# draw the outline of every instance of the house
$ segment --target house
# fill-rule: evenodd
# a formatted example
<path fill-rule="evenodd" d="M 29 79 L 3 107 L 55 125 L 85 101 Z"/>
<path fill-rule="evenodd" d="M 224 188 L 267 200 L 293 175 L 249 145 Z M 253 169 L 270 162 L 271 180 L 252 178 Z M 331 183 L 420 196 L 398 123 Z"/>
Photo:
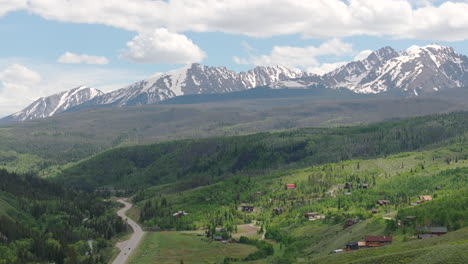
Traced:
<path fill-rule="evenodd" d="M 315 217 L 319 215 L 319 213 L 315 212 L 308 212 L 304 214 L 304 217 L 308 218 L 313 217 Z"/>
<path fill-rule="evenodd" d="M 432 201 L 432 196 L 428 195 L 421 195 L 417 197 L 420 198 L 418 199 L 425 201 Z"/>
<path fill-rule="evenodd" d="M 361 187 L 363 189 L 369 189 L 370 185 L 366 183 L 364 184 L 362 184 Z"/>
<path fill-rule="evenodd" d="M 215 236 L 212 238 L 216 241 L 222 241 L 223 240 L 222 236 Z"/>
<path fill-rule="evenodd" d="M 281 208 L 274 208 L 273 211 L 276 215 L 284 214 L 285 212 L 285 210 Z"/>
<path fill-rule="evenodd" d="M 358 241 L 357 244 L 358 242 L 358 247 L 361 248 L 366 247 L 366 242 L 364 241 Z"/>
<path fill-rule="evenodd" d="M 447 227 L 429 227 L 428 229 L 430 234 L 436 235 L 438 236 L 447 234 L 448 230 L 447 231 Z"/>
<path fill-rule="evenodd" d="M 378 236 L 367 235 L 365 238 L 366 246 L 369 247 L 378 247 L 390 244 L 392 243 L 392 236 Z"/>
<path fill-rule="evenodd" d="M 348 243 L 346 246 L 346 251 L 357 250 L 359 249 L 358 242 L 350 242 L 352 243 Z"/>
<path fill-rule="evenodd" d="M 389 205 L 390 203 L 390 201 L 388 200 L 379 200 L 378 199 L 377 204 L 381 206 L 385 205 Z"/>
<path fill-rule="evenodd" d="M 305 212 L 304 217 L 308 218 L 309 221 L 314 221 L 320 219 L 325 219 L 325 216 L 320 214 L 316 212 L 308 212 L 310 213 L 306 213 Z"/>
<path fill-rule="evenodd" d="M 344 224 L 343 229 L 345 229 L 357 223 L 357 220 L 355 219 L 348 219 Z"/>
<path fill-rule="evenodd" d="M 254 206 L 250 205 L 241 205 L 241 211 L 244 212 L 253 212 L 254 210 Z"/>
<path fill-rule="evenodd" d="M 337 249 L 332 251 L 334 253 L 341 253 L 345 251 L 342 249 Z"/>
<path fill-rule="evenodd" d="M 431 234 L 421 234 L 417 236 L 419 240 L 420 239 L 426 239 L 434 237 L 436 237 L 439 235 Z"/>
<path fill-rule="evenodd" d="M 189 213 L 187 213 L 184 211 L 178 211 L 172 215 L 178 218 L 182 217 L 183 216 L 189 215 Z"/>
<path fill-rule="evenodd" d="M 351 189 L 353 184 L 352 182 L 346 182 L 344 188 L 345 189 Z"/>
<path fill-rule="evenodd" d="M 371 213 L 373 214 L 377 214 L 378 212 L 378 208 L 372 208 Z"/>
<path fill-rule="evenodd" d="M 291 190 L 296 189 L 296 184 L 286 184 L 285 187 L 286 190 Z"/>

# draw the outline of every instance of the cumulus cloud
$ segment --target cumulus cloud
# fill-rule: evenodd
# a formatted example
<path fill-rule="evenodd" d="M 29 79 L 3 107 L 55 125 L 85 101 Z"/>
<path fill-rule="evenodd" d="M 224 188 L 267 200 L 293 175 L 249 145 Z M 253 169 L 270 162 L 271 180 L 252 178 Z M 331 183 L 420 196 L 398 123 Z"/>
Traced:
<path fill-rule="evenodd" d="M 6 115 L 9 110 L 16 109 L 22 105 L 26 101 L 32 97 L 35 92 L 34 86 L 41 82 L 42 79 L 40 74 L 20 64 L 12 64 L 2 71 L 0 73 L 0 116 Z"/>
<path fill-rule="evenodd" d="M 352 49 L 352 44 L 344 42 L 338 39 L 331 39 L 318 46 L 295 47 L 289 46 L 277 46 L 273 47 L 271 53 L 267 55 L 253 55 L 250 54 L 248 58 L 233 57 L 234 62 L 238 64 L 264 65 L 281 65 L 292 68 L 300 69 L 319 74 L 322 74 L 331 70 L 344 64 L 344 62 L 329 63 L 321 64 L 317 57 L 322 56 L 341 56 L 353 54 L 356 52 Z"/>
<path fill-rule="evenodd" d="M 127 43 L 127 50 L 123 53 L 123 57 L 136 62 L 143 63 L 158 63 L 185 64 L 201 61 L 206 55 L 201 49 L 185 36 L 180 34 L 169 32 L 166 28 L 161 28 L 150 32 L 139 34 Z"/>
<path fill-rule="evenodd" d="M 355 61 L 362 60 L 366 59 L 373 51 L 371 50 L 362 50 L 364 51 L 360 51 L 354 58 Z"/>
<path fill-rule="evenodd" d="M 96 56 L 84 54 L 77 54 L 69 52 L 66 52 L 57 59 L 57 62 L 71 64 L 97 64 L 101 65 L 108 64 L 109 62 L 107 58 L 102 56 Z"/>
<path fill-rule="evenodd" d="M 0 16 L 1 16 L 11 11 L 27 8 L 27 1 L 25 0 L 0 0 Z"/>
<path fill-rule="evenodd" d="M 97 23 L 139 32 L 146 32 L 156 28 L 166 28 L 173 32 L 221 32 L 259 37 L 293 34 L 300 34 L 305 37 L 318 38 L 330 38 L 360 35 L 388 36 L 396 38 L 413 38 L 446 41 L 451 41 L 468 39 L 468 2 L 454 0 L 445 2 L 430 0 L 319 0 L 310 1 L 288 0 L 241 0 L 237 1 L 201 0 L 196 1 L 190 0 L 124 0 L 104 1 L 86 0 L 74 1 L 52 0 L 29 0 L 25 8 L 31 12 L 49 19 L 79 23 Z M 0 0 L 8 9 L 24 7 L 24 0 Z M 23 3 L 19 6 L 16 2 Z"/>
<path fill-rule="evenodd" d="M 15 87 L 31 85 L 39 83 L 41 80 L 41 75 L 38 73 L 22 65 L 18 64 L 13 64 L 0 73 L 0 80 L 4 87 Z"/>
<path fill-rule="evenodd" d="M 83 85 L 93 87 L 101 90 L 107 92 L 120 88 L 147 77 L 150 73 L 143 73 L 136 70 L 120 69 L 110 69 L 94 66 L 67 65 L 45 64 L 37 64 L 34 62 L 24 60 L 19 64 L 11 64 L 17 59 L 0 59 L 0 118 L 18 111 L 22 109 L 40 97 L 47 96 Z M 40 69 L 40 73 L 34 70 Z"/>
<path fill-rule="evenodd" d="M 323 63 L 317 66 L 309 67 L 305 70 L 308 72 L 313 73 L 320 75 L 322 75 L 330 72 L 348 63 L 349 62 L 343 61 L 342 62 L 328 63 Z"/>

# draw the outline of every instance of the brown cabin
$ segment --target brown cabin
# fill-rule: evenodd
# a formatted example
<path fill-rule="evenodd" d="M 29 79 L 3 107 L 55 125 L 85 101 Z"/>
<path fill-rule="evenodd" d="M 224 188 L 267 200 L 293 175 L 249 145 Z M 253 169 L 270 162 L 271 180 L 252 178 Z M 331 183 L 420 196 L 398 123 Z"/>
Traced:
<path fill-rule="evenodd" d="M 291 190 L 296 189 L 296 184 L 286 184 L 285 187 L 286 190 Z"/>
<path fill-rule="evenodd" d="M 377 204 L 381 206 L 385 205 L 389 205 L 390 203 L 390 201 L 388 200 L 379 200 L 378 199 Z"/>
<path fill-rule="evenodd" d="M 345 229 L 357 223 L 357 220 L 353 219 L 348 219 L 344 224 L 343 229 Z"/>
<path fill-rule="evenodd" d="M 390 244 L 392 243 L 392 236 L 378 236 L 367 235 L 365 238 L 366 246 L 369 247 L 378 247 Z"/>

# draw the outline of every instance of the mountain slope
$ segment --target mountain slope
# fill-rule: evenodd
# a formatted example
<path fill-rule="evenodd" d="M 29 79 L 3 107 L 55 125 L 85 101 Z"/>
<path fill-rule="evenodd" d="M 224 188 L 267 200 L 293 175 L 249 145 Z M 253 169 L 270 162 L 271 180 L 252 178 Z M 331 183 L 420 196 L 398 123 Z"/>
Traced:
<path fill-rule="evenodd" d="M 224 67 L 211 67 L 198 64 L 193 64 L 182 68 L 164 73 L 159 73 L 148 79 L 144 80 L 110 93 L 97 97 L 85 104 L 86 106 L 107 105 L 114 105 L 123 106 L 153 104 L 177 96 L 193 94 L 207 94 L 235 92 L 266 85 L 285 79 L 302 77 L 308 75 L 304 72 L 292 70 L 282 66 L 266 67 L 257 67 L 251 71 L 237 73 Z"/>
<path fill-rule="evenodd" d="M 320 77 L 312 76 L 279 82 L 274 84 L 275 87 L 290 88 L 304 87 L 319 84 L 332 88 L 346 88 L 358 93 L 375 94 L 383 93 L 410 96 L 417 96 L 424 93 L 431 93 L 449 89 L 468 86 L 468 57 L 458 53 L 453 48 L 433 44 L 422 47 L 413 46 L 399 53 L 390 47 L 384 47 L 372 53 L 364 60 L 351 62 Z"/>
<path fill-rule="evenodd" d="M 49 117 L 63 112 L 75 106 L 79 105 L 92 99 L 103 94 L 102 92 L 94 88 L 90 88 L 85 86 L 82 86 L 66 91 L 49 96 L 40 98 L 27 107 L 20 111 L 10 116 L 5 118 L 5 120 L 14 121 L 24 121 L 29 120 Z"/>

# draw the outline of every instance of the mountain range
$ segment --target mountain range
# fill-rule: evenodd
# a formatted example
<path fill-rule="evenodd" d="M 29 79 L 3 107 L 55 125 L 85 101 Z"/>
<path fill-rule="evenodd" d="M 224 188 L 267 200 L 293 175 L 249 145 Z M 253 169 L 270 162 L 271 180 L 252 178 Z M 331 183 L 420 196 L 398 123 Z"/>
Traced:
<path fill-rule="evenodd" d="M 344 88 L 359 94 L 371 94 L 394 95 L 410 97 L 434 93 L 453 88 L 468 87 L 468 56 L 457 53 L 453 48 L 432 44 L 423 47 L 413 46 L 403 51 L 399 52 L 390 47 L 385 47 L 373 52 L 365 59 L 351 62 L 323 75 L 318 75 L 282 66 L 259 66 L 250 71 L 237 73 L 224 67 L 214 67 L 192 64 L 179 69 L 163 73 L 159 73 L 149 78 L 112 92 L 104 93 L 96 89 L 84 86 L 39 99 L 24 109 L 3 119 L 2 121 L 23 121 L 49 117 L 73 109 L 108 106 L 126 106 L 155 104 L 169 99 L 186 95 L 220 94 L 244 91 L 257 87 L 268 86 L 274 89 L 313 89 L 317 86 L 340 90 Z"/>

